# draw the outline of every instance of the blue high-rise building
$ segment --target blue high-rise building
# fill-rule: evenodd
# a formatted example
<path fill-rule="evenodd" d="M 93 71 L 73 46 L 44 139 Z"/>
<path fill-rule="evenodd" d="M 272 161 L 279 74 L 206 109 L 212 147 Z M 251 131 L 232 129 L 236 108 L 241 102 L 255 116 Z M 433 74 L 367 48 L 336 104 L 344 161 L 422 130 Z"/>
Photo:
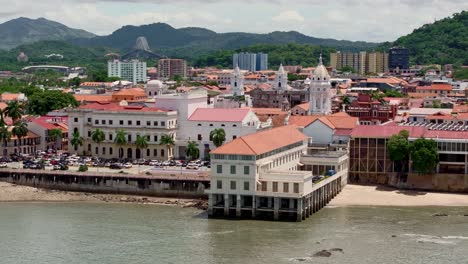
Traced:
<path fill-rule="evenodd" d="M 262 53 L 254 54 L 256 53 L 247 53 L 243 52 L 241 53 L 237 53 L 233 54 L 233 67 L 234 69 L 237 65 L 240 69 L 245 70 L 247 70 L 253 72 L 255 71 L 266 70 L 268 69 L 268 54 Z"/>

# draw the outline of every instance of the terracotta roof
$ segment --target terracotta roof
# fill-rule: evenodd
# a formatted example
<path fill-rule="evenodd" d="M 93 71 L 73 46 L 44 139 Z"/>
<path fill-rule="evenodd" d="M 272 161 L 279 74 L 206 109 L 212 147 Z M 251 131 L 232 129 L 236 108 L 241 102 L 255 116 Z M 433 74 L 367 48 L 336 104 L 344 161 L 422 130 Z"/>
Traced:
<path fill-rule="evenodd" d="M 94 103 L 80 106 L 78 109 L 90 109 L 98 111 L 109 111 L 130 112 L 167 112 L 167 110 L 165 110 L 158 108 L 147 107 L 142 105 L 134 105 L 122 106 L 118 103 L 102 102 L 96 102 L 98 103 Z"/>
<path fill-rule="evenodd" d="M 453 139 L 468 139 L 468 131 L 451 131 L 433 130 L 429 130 L 425 132 L 424 137 L 427 138 L 434 138 Z"/>
<path fill-rule="evenodd" d="M 146 93 L 144 89 L 138 88 L 130 88 L 126 89 L 123 89 L 119 91 L 113 93 L 113 95 L 126 96 L 146 96 Z"/>
<path fill-rule="evenodd" d="M 327 117 L 323 116 L 319 118 L 312 122 L 313 123 L 319 121 L 321 122 L 332 129 L 335 129 L 336 128 L 333 124 Z"/>
<path fill-rule="evenodd" d="M 340 129 L 352 129 L 356 127 L 357 126 L 359 122 L 359 118 L 357 117 L 352 117 L 345 113 L 344 114 L 348 115 L 346 116 L 337 116 L 331 115 L 333 116 L 327 116 L 327 119 L 333 124 L 335 128 Z"/>
<path fill-rule="evenodd" d="M 445 91 L 451 91 L 452 89 L 452 85 L 451 85 L 447 83 L 448 84 L 438 83 L 434 83 L 431 85 L 432 89 L 436 90 Z"/>
<path fill-rule="evenodd" d="M 423 127 L 401 126 L 390 126 L 368 125 L 360 125 L 353 129 L 352 134 L 351 132 L 351 137 L 356 138 L 388 138 L 399 133 L 400 131 L 405 130 L 409 131 L 410 137 L 415 138 L 419 138 L 423 136 L 427 128 Z"/>
<path fill-rule="evenodd" d="M 280 108 L 251 108 L 251 109 L 255 114 L 260 115 L 275 115 L 286 114 L 288 113 L 284 111 Z"/>
<path fill-rule="evenodd" d="M 79 94 L 75 94 L 73 95 L 78 102 L 84 102 L 82 101 L 91 102 L 107 102 L 111 101 L 112 97 L 111 95 L 93 95 Z"/>
<path fill-rule="evenodd" d="M 294 107 L 295 109 L 296 107 L 301 109 L 305 111 L 308 111 L 309 109 L 310 104 L 308 103 L 301 103 L 303 104 L 299 104 Z"/>
<path fill-rule="evenodd" d="M 417 93 L 409 92 L 407 93 L 409 97 L 414 98 L 421 98 L 423 99 L 427 97 L 434 97 L 438 95 L 437 93 Z"/>
<path fill-rule="evenodd" d="M 68 131 L 68 116 L 59 117 L 49 116 L 41 116 L 32 120 L 31 122 L 35 123 L 48 130 L 56 129 L 60 129 L 64 132 Z"/>
<path fill-rule="evenodd" d="M 386 77 L 384 78 L 368 78 L 367 81 L 369 83 L 387 83 L 393 85 L 399 85 L 400 83 L 403 84 L 407 84 L 407 82 L 405 80 L 394 77 Z"/>
<path fill-rule="evenodd" d="M 334 132 L 334 136 L 350 136 L 353 130 L 351 129 L 336 129 L 335 134 Z"/>
<path fill-rule="evenodd" d="M 287 113 L 275 115 L 272 115 L 270 116 L 266 114 L 260 114 L 256 113 L 257 116 L 261 122 L 266 122 L 270 117 L 272 121 L 272 126 L 273 128 L 277 127 L 284 126 L 284 122 L 287 115 Z"/>
<path fill-rule="evenodd" d="M 224 122 L 241 122 L 247 115 L 251 110 L 247 108 L 233 108 L 229 109 L 221 108 L 197 108 L 188 119 L 190 121 L 201 121 Z"/>
<path fill-rule="evenodd" d="M 36 134 L 31 131 L 28 130 L 27 134 L 24 138 L 23 136 L 22 139 L 35 138 L 39 138 L 40 136 Z M 12 135 L 10 139 L 10 140 L 14 140 L 18 139 L 17 137 Z M 8 129 L 11 132 L 13 128 L 13 126 L 9 126 Z"/>
<path fill-rule="evenodd" d="M 236 139 L 212 151 L 211 154 L 222 154 L 245 155 L 260 155 L 295 143 L 303 141 L 308 139 L 308 137 L 299 131 L 296 126 L 289 125 L 286 126 L 275 128 L 244 136 Z"/>
<path fill-rule="evenodd" d="M 1 110 L 5 109 L 8 105 L 6 103 L 2 102 L 0 102 L 0 110 Z"/>
<path fill-rule="evenodd" d="M 17 100 L 20 95 L 23 95 L 19 93 L 3 93 L 1 94 L 0 95 L 0 100 L 5 101 L 12 101 Z"/>
<path fill-rule="evenodd" d="M 295 125 L 299 127 L 306 127 L 316 120 L 322 116 L 313 115 L 315 116 L 291 116 L 289 120 L 289 124 Z"/>

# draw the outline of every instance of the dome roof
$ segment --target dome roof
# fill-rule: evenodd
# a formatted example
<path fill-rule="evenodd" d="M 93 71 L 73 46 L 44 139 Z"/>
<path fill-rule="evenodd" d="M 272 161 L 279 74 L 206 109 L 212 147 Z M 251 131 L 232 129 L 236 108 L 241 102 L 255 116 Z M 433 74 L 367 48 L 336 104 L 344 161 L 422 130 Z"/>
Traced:
<path fill-rule="evenodd" d="M 161 88 L 163 87 L 163 83 L 159 80 L 151 80 L 147 82 L 147 86 L 153 88 Z"/>
<path fill-rule="evenodd" d="M 330 77 L 328 71 L 324 65 L 323 64 L 322 60 L 322 56 L 320 55 L 319 63 L 317 67 L 315 69 L 313 75 L 314 79 L 317 78 L 319 79 L 317 80 L 323 80 L 330 79 Z"/>

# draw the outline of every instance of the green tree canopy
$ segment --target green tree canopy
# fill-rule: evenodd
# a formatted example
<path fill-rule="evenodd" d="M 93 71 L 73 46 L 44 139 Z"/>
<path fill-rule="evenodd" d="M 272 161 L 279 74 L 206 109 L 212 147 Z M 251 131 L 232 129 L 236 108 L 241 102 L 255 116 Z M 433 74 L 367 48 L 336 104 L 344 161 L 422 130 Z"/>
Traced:
<path fill-rule="evenodd" d="M 216 147 L 218 147 L 222 145 L 226 139 L 226 134 L 224 129 L 222 128 L 218 128 L 213 130 L 210 132 L 210 138 L 213 143 Z"/>
<path fill-rule="evenodd" d="M 69 106 L 74 107 L 78 106 L 80 104 L 76 100 L 73 95 L 61 92 L 61 91 L 50 90 L 46 90 L 43 92 L 38 92 L 31 95 L 28 99 L 28 112 L 31 114 L 44 115 L 51 111 L 56 110 L 62 109 Z"/>
<path fill-rule="evenodd" d="M 438 153 L 437 144 L 434 140 L 431 139 L 419 138 L 411 144 L 410 151 L 414 169 L 421 174 L 425 174 L 432 173 L 436 167 L 439 161 L 438 157 Z"/>
<path fill-rule="evenodd" d="M 186 151 L 186 155 L 191 159 L 189 160 L 194 160 L 198 158 L 200 153 L 199 149 L 198 148 L 198 144 L 194 141 L 189 141 L 187 147 Z"/>

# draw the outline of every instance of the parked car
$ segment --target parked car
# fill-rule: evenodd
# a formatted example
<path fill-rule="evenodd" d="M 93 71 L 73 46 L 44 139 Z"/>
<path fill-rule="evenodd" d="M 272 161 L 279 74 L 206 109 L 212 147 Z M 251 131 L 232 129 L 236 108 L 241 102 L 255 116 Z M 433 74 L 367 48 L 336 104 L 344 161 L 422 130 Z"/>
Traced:
<path fill-rule="evenodd" d="M 199 165 L 195 163 L 191 162 L 192 163 L 187 164 L 186 169 L 190 169 L 197 170 L 199 169 Z"/>
<path fill-rule="evenodd" d="M 119 163 L 112 163 L 114 164 L 110 164 L 109 168 L 112 169 L 122 169 L 123 167 L 123 165 Z"/>
<path fill-rule="evenodd" d="M 133 164 L 132 166 L 132 163 L 128 162 L 123 165 L 125 169 L 126 168 L 132 168 Z"/>
<path fill-rule="evenodd" d="M 6 162 L 1 162 L 0 164 L 0 168 L 7 168 L 8 167 Z"/>
<path fill-rule="evenodd" d="M 53 170 L 67 170 L 70 168 L 65 164 L 58 164 L 53 166 Z"/>

